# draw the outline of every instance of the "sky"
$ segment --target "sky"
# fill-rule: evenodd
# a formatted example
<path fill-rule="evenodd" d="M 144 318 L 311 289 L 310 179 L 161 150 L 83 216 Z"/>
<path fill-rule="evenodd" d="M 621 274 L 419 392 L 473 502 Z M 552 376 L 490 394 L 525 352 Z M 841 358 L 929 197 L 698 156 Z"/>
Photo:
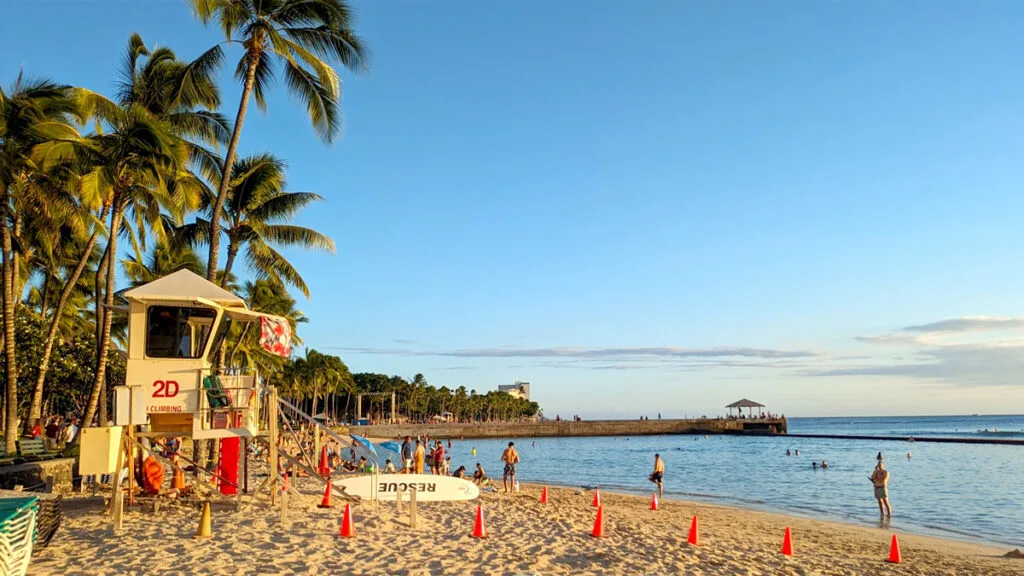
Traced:
<path fill-rule="evenodd" d="M 1024 2 L 995 0 L 719 1 L 714 2 L 570 0 L 499 1 L 354 1 L 358 31 L 372 50 L 367 72 L 344 74 L 344 134 L 329 147 L 319 141 L 300 107 L 277 83 L 264 116 L 252 111 L 245 121 L 240 153 L 271 151 L 287 160 L 289 190 L 319 192 L 326 200 L 297 219 L 333 237 L 336 254 L 287 252 L 312 289 L 298 306 L 311 320 L 299 329 L 307 346 L 340 355 L 352 370 L 425 377 L 433 384 L 484 391 L 523 379 L 548 417 L 578 413 L 586 419 L 722 415 L 725 404 L 746 396 L 788 416 L 1009 413 L 1024 407 L 1024 239 L 1021 159 L 1024 151 Z M 131 32 L 192 59 L 222 38 L 192 17 L 184 1 L 7 1 L 0 19 L 0 82 L 9 86 L 19 71 L 113 94 L 116 71 Z M 229 76 L 240 53 L 231 47 L 222 85 L 225 111 L 232 116 L 241 90 Z"/>

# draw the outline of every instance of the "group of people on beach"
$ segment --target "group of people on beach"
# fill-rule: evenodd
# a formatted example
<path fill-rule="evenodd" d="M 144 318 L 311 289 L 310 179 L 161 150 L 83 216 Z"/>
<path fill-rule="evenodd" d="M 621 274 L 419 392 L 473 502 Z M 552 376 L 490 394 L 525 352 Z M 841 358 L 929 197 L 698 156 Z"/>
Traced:
<path fill-rule="evenodd" d="M 66 418 L 57 415 L 47 418 L 44 425 L 42 419 L 35 419 L 25 436 L 29 438 L 41 438 L 45 440 L 47 450 L 60 450 L 65 445 L 73 441 L 78 432 L 77 418 L 72 417 Z"/>
<path fill-rule="evenodd" d="M 450 451 L 452 447 L 451 439 L 447 441 L 447 453 L 443 441 L 436 438 L 432 446 L 429 435 L 415 439 L 406 435 L 400 449 L 403 467 L 398 470 L 388 458 L 383 473 L 424 474 L 424 463 L 428 464 L 431 475 L 451 475 L 458 478 L 468 479 L 466 466 L 461 465 L 452 473 Z M 506 493 L 514 491 L 515 486 L 516 466 L 520 460 L 519 452 L 514 448 L 514 442 L 509 442 L 500 459 L 504 463 L 503 484 Z M 484 486 L 490 483 L 482 464 L 478 462 L 471 478 L 474 483 Z M 431 446 L 429 454 L 425 446 Z M 477 452 L 474 447 L 473 454 Z"/>

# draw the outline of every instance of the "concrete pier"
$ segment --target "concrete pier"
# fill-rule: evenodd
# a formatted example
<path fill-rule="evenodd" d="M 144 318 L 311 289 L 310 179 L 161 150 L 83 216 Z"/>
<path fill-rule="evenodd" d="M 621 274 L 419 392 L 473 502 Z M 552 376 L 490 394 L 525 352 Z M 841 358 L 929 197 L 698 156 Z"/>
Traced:
<path fill-rule="evenodd" d="M 785 418 L 757 419 L 718 418 L 714 419 L 617 420 L 521 422 L 510 423 L 498 422 L 476 423 L 406 424 L 387 424 L 350 427 L 349 433 L 375 438 L 399 438 L 407 435 L 415 437 L 428 434 L 433 437 L 446 438 L 580 437 L 587 436 L 633 436 L 675 434 L 734 434 L 759 435 L 786 434 L 787 426 Z"/>

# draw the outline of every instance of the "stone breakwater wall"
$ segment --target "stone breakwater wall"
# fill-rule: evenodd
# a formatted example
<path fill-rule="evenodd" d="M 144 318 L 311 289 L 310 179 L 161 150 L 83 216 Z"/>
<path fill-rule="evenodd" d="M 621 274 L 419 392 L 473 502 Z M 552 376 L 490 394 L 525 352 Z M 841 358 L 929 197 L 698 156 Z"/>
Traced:
<path fill-rule="evenodd" d="M 674 434 L 784 434 L 786 430 L 786 419 L 667 419 L 663 420 L 621 420 L 520 422 L 512 423 L 493 422 L 483 423 L 399 424 L 386 424 L 350 427 L 347 432 L 373 438 L 394 438 L 425 435 L 442 438 L 502 438 L 535 437 L 612 436 L 632 436 Z"/>

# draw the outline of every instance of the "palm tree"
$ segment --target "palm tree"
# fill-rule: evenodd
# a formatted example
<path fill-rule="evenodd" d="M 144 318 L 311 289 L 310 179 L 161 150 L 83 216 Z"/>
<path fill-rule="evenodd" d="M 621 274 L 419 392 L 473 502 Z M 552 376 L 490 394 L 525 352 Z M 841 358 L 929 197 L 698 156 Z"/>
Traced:
<path fill-rule="evenodd" d="M 4 419 L 6 448 L 9 454 L 16 450 L 18 369 L 15 354 L 15 310 L 18 299 L 15 289 L 17 276 L 14 243 L 19 218 L 15 207 L 25 208 L 23 200 L 34 196 L 35 185 L 43 174 L 39 168 L 38 147 L 46 142 L 56 139 L 76 137 L 77 133 L 71 125 L 71 116 L 78 112 L 71 88 L 45 80 L 25 80 L 20 74 L 9 94 L 0 89 L 0 250 L 2 254 L 2 286 L 4 349 L 6 388 Z"/>
<path fill-rule="evenodd" d="M 345 0 L 191 0 L 194 12 L 206 24 L 215 19 L 226 36 L 226 42 L 236 42 L 245 48 L 234 75 L 243 83 L 241 98 L 221 171 L 221 177 L 211 215 L 211 230 L 219 230 L 223 207 L 227 200 L 238 145 L 250 98 L 254 97 L 260 110 L 266 111 L 266 93 L 273 78 L 273 64 L 276 59 L 283 68 L 286 86 L 305 106 L 314 129 L 324 142 L 331 142 L 339 129 L 338 104 L 341 92 L 340 79 L 330 62 L 337 61 L 352 71 L 364 67 L 365 57 L 362 42 L 353 31 L 351 11 Z M 210 237 L 207 278 L 215 281 L 220 245 L 219 233 Z M 207 53 L 220 54 L 220 46 L 216 46 Z"/>
<path fill-rule="evenodd" d="M 233 167 L 228 199 L 224 207 L 225 224 L 222 228 L 228 239 L 227 258 L 223 272 L 225 278 L 230 274 L 237 256 L 244 247 L 251 269 L 260 277 L 277 279 L 301 290 L 305 296 L 309 296 L 308 287 L 297 270 L 274 246 L 296 246 L 312 250 L 323 250 L 333 253 L 336 246 L 330 238 L 314 230 L 289 223 L 296 213 L 307 205 L 322 200 L 322 196 L 309 192 L 285 192 L 285 164 L 270 154 L 260 154 L 241 158 Z M 183 226 L 180 234 L 191 243 L 210 242 L 209 222 L 197 219 L 196 223 Z"/>
<path fill-rule="evenodd" d="M 173 245 L 166 240 L 157 243 L 148 255 L 137 254 L 121 261 L 123 273 L 133 287 L 140 286 L 172 273 L 185 269 L 201 275 L 204 268 L 203 263 L 192 249 L 186 246 Z"/>
<path fill-rule="evenodd" d="M 117 242 L 124 222 L 134 222 L 137 236 L 145 238 L 147 225 L 159 240 L 164 234 L 165 209 L 171 219 L 180 221 L 185 209 L 197 208 L 203 185 L 200 178 L 188 170 L 189 166 L 196 166 L 208 176 L 210 153 L 194 141 L 216 143 L 226 136 L 226 123 L 218 114 L 209 111 L 220 104 L 212 73 L 219 63 L 219 55 L 207 53 L 191 63 L 178 62 L 173 52 L 165 48 L 149 51 L 137 35 L 132 35 L 121 70 L 120 87 L 116 104 L 96 94 L 89 94 L 90 109 L 94 109 L 108 129 L 91 137 L 96 147 L 95 169 L 83 178 L 84 187 L 96 198 L 101 198 L 103 207 L 110 215 L 105 260 L 100 266 L 105 277 L 104 286 L 97 285 L 97 367 L 92 391 L 82 426 L 91 426 L 101 394 L 105 390 L 106 362 L 110 343 L 112 313 L 108 312 L 113 304 Z M 99 305 L 101 291 L 103 295 L 103 307 Z"/>

